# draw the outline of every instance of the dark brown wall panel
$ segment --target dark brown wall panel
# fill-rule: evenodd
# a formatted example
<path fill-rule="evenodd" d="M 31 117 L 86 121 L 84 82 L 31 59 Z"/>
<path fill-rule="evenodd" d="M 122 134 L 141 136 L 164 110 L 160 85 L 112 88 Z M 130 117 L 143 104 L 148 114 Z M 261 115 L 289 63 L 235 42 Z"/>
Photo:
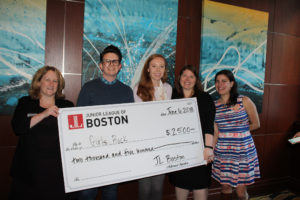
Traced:
<path fill-rule="evenodd" d="M 0 186 L 0 199 L 8 199 L 8 195 L 10 190 L 10 187 L 12 180 L 9 174 L 10 172 L 10 168 L 13 156 L 15 151 L 15 147 L 7 147 L 3 148 L 4 147 L 0 148 L 0 156 L 2 163 L 1 161 L 0 170 L 0 181 L 1 179 Z"/>
<path fill-rule="evenodd" d="M 261 160 L 263 163 L 261 171 L 262 173 L 262 178 L 265 179 L 277 178 L 281 177 L 285 177 L 289 176 L 289 166 L 290 158 L 289 149 L 288 147 L 289 145 L 287 140 L 288 138 L 285 132 L 281 132 L 283 133 L 274 134 L 270 134 L 265 136 L 265 142 L 263 146 L 263 150 L 264 154 Z"/>
<path fill-rule="evenodd" d="M 79 93 L 81 86 L 81 77 L 80 75 L 72 74 L 64 74 L 64 77 L 66 82 L 65 91 L 64 91 L 66 98 L 67 99 L 71 101 L 75 104 L 76 104 Z"/>
<path fill-rule="evenodd" d="M 84 2 L 67 2 L 66 5 L 65 22 L 66 20 L 65 27 L 64 54 L 65 55 L 64 60 L 64 76 L 66 79 L 67 84 L 65 88 L 65 92 L 66 98 L 72 101 L 76 104 L 79 92 L 81 88 L 82 59 L 83 24 L 84 14 Z"/>
<path fill-rule="evenodd" d="M 179 68 L 181 68 L 181 66 L 185 65 L 189 62 L 188 59 L 189 50 L 188 50 L 187 46 L 189 46 L 188 37 L 188 30 L 190 30 L 190 26 L 191 22 L 190 18 L 188 18 L 178 17 L 178 28 L 177 35 L 176 54 L 176 67 L 175 74 L 176 75 L 178 75 L 179 74 Z M 178 70 L 178 73 L 176 73 L 177 72 Z"/>
<path fill-rule="evenodd" d="M 187 52 L 184 51 L 186 36 L 186 34 L 184 30 L 185 29 L 188 27 L 186 23 L 184 23 L 188 20 L 182 17 L 178 16 L 178 23 L 177 32 L 176 49 L 176 68 L 174 69 L 178 69 L 178 66 L 183 65 L 186 63 L 185 57 L 185 53 Z M 175 70 L 175 76 L 179 74 L 176 71 Z M 180 27 L 182 28 L 179 28 Z"/>
<path fill-rule="evenodd" d="M 0 145 L 1 147 L 6 146 L 15 146 L 17 142 L 17 138 L 14 134 L 12 130 L 11 123 L 11 116 L 0 116 L 1 126 L 1 134 Z"/>
<path fill-rule="evenodd" d="M 270 83 L 283 84 L 295 85 L 299 84 L 300 74 L 300 65 L 299 67 L 300 59 L 299 55 L 300 51 L 300 37 L 291 36 L 291 35 L 276 34 L 272 34 L 273 36 L 273 44 L 272 65 L 271 69 Z M 300 26 L 300 17 L 299 19 L 299 28 Z"/>
<path fill-rule="evenodd" d="M 276 6 L 275 11 L 276 15 L 274 16 L 275 20 L 274 28 L 274 32 L 283 33 L 290 35 L 294 35 L 295 36 L 300 37 L 300 24 L 299 26 L 300 20 L 300 4 L 299 0 L 286 0 L 284 1 L 280 0 L 276 0 Z"/>
<path fill-rule="evenodd" d="M 45 54 L 45 64 L 47 65 L 54 66 L 61 70 L 63 65 L 63 60 L 64 52 L 63 54 L 64 46 L 64 27 L 65 19 L 64 21 L 65 15 L 65 3 L 64 1 L 54 0 L 50 0 L 52 1 L 47 1 L 47 8 L 46 27 L 46 31 Z"/>
<path fill-rule="evenodd" d="M 265 140 L 265 135 L 253 135 L 252 133 L 253 139 L 256 147 L 259 163 L 260 171 L 263 175 L 263 171 L 265 167 L 263 166 L 265 166 L 264 161 L 265 161 L 264 158 L 264 145 L 266 141 Z"/>
<path fill-rule="evenodd" d="M 270 99 L 268 107 L 269 107 L 267 115 L 268 115 L 267 129 L 269 134 L 272 133 L 287 133 L 297 117 L 300 111 L 300 85 L 297 86 L 291 85 L 292 86 L 280 85 L 267 86 L 270 87 L 270 94 L 269 99 Z"/>
<path fill-rule="evenodd" d="M 84 7 L 84 3 L 80 2 L 67 2 L 66 5 L 66 15 L 65 20 L 66 18 L 65 31 L 65 36 L 64 45 L 65 43 L 64 72 L 67 73 L 74 73 L 81 74 L 82 70 L 82 45 L 83 29 Z"/>
<path fill-rule="evenodd" d="M 263 99 L 262 110 L 260 114 L 259 112 L 260 127 L 259 129 L 251 132 L 252 135 L 262 135 L 266 134 L 267 130 L 267 121 L 268 117 L 267 112 L 268 114 L 269 96 L 269 92 L 270 94 L 269 86 L 268 88 L 265 84 L 264 88 L 264 92 Z"/>
<path fill-rule="evenodd" d="M 265 84 L 268 83 L 270 83 L 271 77 L 271 71 L 272 65 L 273 61 L 272 63 L 273 46 L 273 35 L 274 35 L 273 33 L 268 31 L 267 36 L 267 45 L 266 60 L 265 77 Z"/>
<path fill-rule="evenodd" d="M 179 0 L 178 16 L 177 39 L 176 44 L 177 42 L 176 49 L 176 62 L 175 77 L 179 74 L 180 69 L 185 65 L 189 64 L 193 65 L 197 67 L 199 66 L 200 56 L 200 48 L 201 24 L 202 6 L 202 2 L 197 0 L 193 0 L 187 1 L 183 0 Z"/>
<path fill-rule="evenodd" d="M 0 136 L 1 134 L 0 145 L 0 156 L 1 160 L 0 171 L 0 199 L 8 199 L 8 194 L 10 190 L 11 180 L 12 182 L 10 175 L 9 176 L 10 168 L 11 164 L 17 142 L 17 138 L 14 134 L 11 127 L 11 116 L 0 116 L 1 127 Z"/>

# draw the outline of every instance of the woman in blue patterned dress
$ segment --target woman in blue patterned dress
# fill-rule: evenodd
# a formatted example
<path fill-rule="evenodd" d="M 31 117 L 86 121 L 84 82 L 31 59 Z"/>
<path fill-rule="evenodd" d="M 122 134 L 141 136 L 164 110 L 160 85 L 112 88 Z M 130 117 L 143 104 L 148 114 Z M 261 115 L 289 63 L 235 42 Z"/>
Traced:
<path fill-rule="evenodd" d="M 248 97 L 239 95 L 237 91 L 237 84 L 231 71 L 227 70 L 222 70 L 215 75 L 215 86 L 220 98 L 215 101 L 216 110 L 215 127 L 215 150 L 214 148 L 215 157 L 212 170 L 212 177 L 220 183 L 222 187 L 221 193 L 224 196 L 232 194 L 232 188 L 236 188 L 237 197 L 241 200 L 248 199 L 247 186 L 254 183 L 254 179 L 260 178 L 259 164 L 256 150 L 250 131 L 258 129 L 260 125 L 259 119 L 255 104 Z"/>

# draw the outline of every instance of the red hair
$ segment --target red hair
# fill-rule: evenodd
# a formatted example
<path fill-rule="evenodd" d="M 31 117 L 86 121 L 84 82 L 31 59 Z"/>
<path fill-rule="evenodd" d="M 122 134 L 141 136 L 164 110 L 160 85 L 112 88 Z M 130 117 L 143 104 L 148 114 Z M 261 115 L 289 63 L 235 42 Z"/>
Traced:
<path fill-rule="evenodd" d="M 149 57 L 148 58 L 145 63 L 143 68 L 140 80 L 138 87 L 137 94 L 143 101 L 152 101 L 154 98 L 154 87 L 149 73 L 148 70 L 150 66 L 150 63 L 153 59 L 158 58 L 162 58 L 164 61 L 166 66 L 167 63 L 166 60 L 163 55 L 158 54 L 154 54 Z M 166 68 L 163 76 L 161 80 L 164 84 L 167 80 L 167 71 Z"/>

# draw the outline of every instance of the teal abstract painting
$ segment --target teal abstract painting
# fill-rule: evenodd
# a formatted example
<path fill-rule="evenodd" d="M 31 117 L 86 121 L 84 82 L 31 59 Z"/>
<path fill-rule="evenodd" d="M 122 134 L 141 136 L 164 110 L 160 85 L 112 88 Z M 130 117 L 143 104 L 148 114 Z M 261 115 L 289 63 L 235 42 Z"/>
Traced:
<path fill-rule="evenodd" d="M 12 113 L 17 103 L 18 98 L 28 94 L 28 91 L 32 77 L 36 70 L 44 65 L 45 41 L 46 17 L 46 1 L 34 0 L 1 0 L 0 3 L 0 115 L 8 115 Z"/>
<path fill-rule="evenodd" d="M 200 63 L 200 75 L 202 82 L 205 91 L 209 92 L 216 100 L 217 96 L 214 83 L 215 74 L 219 71 L 225 69 L 231 70 L 234 74 L 237 81 L 240 94 L 248 96 L 254 101 L 259 112 L 262 110 L 262 103 L 264 91 L 264 85 L 266 58 L 267 37 L 268 19 L 268 13 L 259 11 L 206 0 L 204 0 L 202 23 L 201 54 Z"/>
<path fill-rule="evenodd" d="M 96 1 L 92 0 L 85 0 L 85 6 L 84 23 L 82 77 L 82 84 L 90 80 L 101 76 L 101 72 L 98 67 L 100 52 L 107 46 L 111 44 L 120 48 L 123 55 L 122 68 L 118 75 L 118 79 L 124 83 L 133 87 L 139 80 L 142 68 L 146 59 L 152 54 L 156 53 L 161 54 L 166 57 L 168 63 L 167 70 L 168 68 L 169 82 L 172 84 L 174 80 L 174 75 L 176 44 L 177 26 L 178 4 L 178 0 L 100 0 Z"/>

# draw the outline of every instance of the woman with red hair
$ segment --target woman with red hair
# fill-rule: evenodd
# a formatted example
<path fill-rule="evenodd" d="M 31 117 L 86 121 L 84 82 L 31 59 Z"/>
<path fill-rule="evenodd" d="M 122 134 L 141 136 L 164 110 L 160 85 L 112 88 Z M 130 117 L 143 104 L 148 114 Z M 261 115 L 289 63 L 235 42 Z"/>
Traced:
<path fill-rule="evenodd" d="M 134 91 L 134 96 L 135 102 L 140 102 L 155 101 L 166 100 L 171 99 L 172 92 L 172 88 L 166 81 L 167 79 L 166 62 L 165 58 L 161 55 L 157 54 L 152 54 L 146 61 L 144 65 L 139 83 L 135 86 Z M 139 200 L 158 200 L 162 199 L 163 188 L 163 184 L 165 175 L 151 176 L 153 177 L 144 178 L 139 180 Z"/>

